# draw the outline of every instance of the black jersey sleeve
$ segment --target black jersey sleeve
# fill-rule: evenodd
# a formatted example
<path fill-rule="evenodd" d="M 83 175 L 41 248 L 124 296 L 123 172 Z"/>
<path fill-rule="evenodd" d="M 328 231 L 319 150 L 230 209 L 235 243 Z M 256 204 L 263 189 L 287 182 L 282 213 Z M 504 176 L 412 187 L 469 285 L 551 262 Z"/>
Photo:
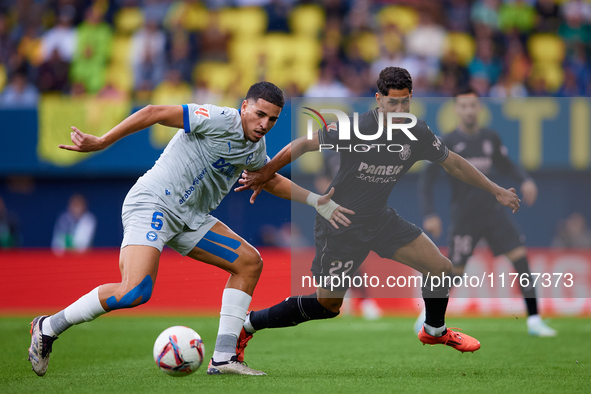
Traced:
<path fill-rule="evenodd" d="M 493 132 L 492 136 L 493 142 L 493 165 L 498 172 L 508 176 L 520 183 L 522 183 L 525 179 L 529 178 L 528 174 L 519 166 L 514 163 L 508 156 L 507 148 L 503 144 L 500 138 L 496 132 Z"/>
<path fill-rule="evenodd" d="M 449 151 L 443 140 L 436 136 L 426 124 L 425 122 L 421 121 L 420 128 L 420 137 L 416 137 L 421 141 L 419 160 L 427 160 L 439 163 L 444 161 L 449 156 Z"/>
<path fill-rule="evenodd" d="M 329 124 L 318 131 L 319 143 L 323 145 L 323 149 L 335 150 L 339 142 L 338 123 L 334 122 Z M 332 148 L 329 146 L 331 144 Z"/>
<path fill-rule="evenodd" d="M 440 172 L 441 165 L 437 163 L 430 163 L 425 170 L 420 173 L 418 182 L 419 200 L 424 219 L 437 213 L 435 211 L 433 188 L 436 180 Z"/>

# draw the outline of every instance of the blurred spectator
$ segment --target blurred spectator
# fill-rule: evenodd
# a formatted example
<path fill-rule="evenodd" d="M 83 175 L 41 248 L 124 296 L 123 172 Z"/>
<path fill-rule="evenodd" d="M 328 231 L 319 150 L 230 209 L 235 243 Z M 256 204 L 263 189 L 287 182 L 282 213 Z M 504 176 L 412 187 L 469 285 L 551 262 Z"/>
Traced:
<path fill-rule="evenodd" d="M 54 50 L 57 50 L 59 57 L 66 62 L 71 62 L 76 48 L 76 31 L 73 26 L 73 22 L 75 14 L 75 9 L 71 6 L 66 6 L 60 10 L 57 25 L 46 32 L 42 37 L 42 53 L 43 61 L 48 61 L 53 55 Z"/>
<path fill-rule="evenodd" d="M 7 107 L 34 107 L 37 105 L 39 94 L 37 89 L 33 84 L 29 83 L 24 72 L 18 70 L 12 77 L 9 83 L 0 95 L 0 106 Z"/>
<path fill-rule="evenodd" d="M 169 0 L 143 0 L 142 5 L 143 13 L 146 20 L 155 21 L 158 25 L 162 25 L 167 14 L 171 4 Z"/>
<path fill-rule="evenodd" d="M 200 60 L 202 61 L 206 60 L 226 62 L 228 59 L 228 48 L 230 39 L 230 35 L 220 29 L 219 22 L 219 14 L 212 12 L 208 21 L 208 25 L 201 34 L 200 43 Z"/>
<path fill-rule="evenodd" d="M 560 8 L 555 0 L 537 0 L 535 4 L 535 8 L 537 15 L 536 27 L 538 31 L 543 32 L 556 32 L 560 24 Z"/>
<path fill-rule="evenodd" d="M 97 93 L 103 86 L 105 82 L 106 67 L 111 56 L 112 48 L 112 27 L 102 21 L 102 15 L 97 11 L 95 7 L 89 7 L 86 12 L 85 17 L 85 21 L 77 27 L 77 44 L 71 68 L 71 80 L 74 85 L 81 84 L 88 93 Z"/>
<path fill-rule="evenodd" d="M 504 3 L 499 10 L 498 22 L 500 30 L 507 34 L 514 33 L 521 34 L 519 35 L 528 34 L 533 29 L 536 22 L 536 13 L 534 8 L 525 0 L 512 0 L 514 1 Z"/>
<path fill-rule="evenodd" d="M 591 4 L 580 1 L 570 1 L 572 2 L 567 2 L 562 5 L 562 12 L 564 17 L 564 21 L 559 28 L 558 32 L 567 45 L 567 50 L 569 54 L 573 52 L 575 47 L 580 44 L 588 45 L 591 41 L 591 27 L 589 24 L 591 21 Z"/>
<path fill-rule="evenodd" d="M 317 82 L 308 88 L 308 89 L 304 94 L 305 97 L 351 97 L 351 92 L 341 82 L 337 80 L 335 73 L 331 67 L 325 66 L 321 68 L 319 78 Z"/>
<path fill-rule="evenodd" d="M 69 88 L 69 70 L 70 64 L 64 60 L 63 60 L 57 47 L 55 47 L 48 58 L 39 68 L 38 73 L 37 86 L 41 92 L 57 91 L 66 93 Z"/>
<path fill-rule="evenodd" d="M 580 212 L 574 212 L 565 220 L 559 223 L 558 231 L 552 242 L 551 246 L 559 248 L 591 248 L 591 231 L 587 226 L 585 217 Z"/>
<path fill-rule="evenodd" d="M 500 0 L 477 0 L 473 5 L 471 11 L 471 19 L 474 24 L 478 25 L 482 25 L 487 27 L 492 30 L 496 30 L 498 27 L 498 11 L 500 3 Z"/>
<path fill-rule="evenodd" d="M 451 31 L 469 32 L 470 28 L 470 5 L 468 0 L 446 0 L 445 4 L 447 28 Z"/>
<path fill-rule="evenodd" d="M 526 88 L 524 84 L 519 82 L 515 82 L 510 75 L 502 75 L 499 79 L 497 83 L 491 87 L 489 93 L 490 97 L 500 98 L 517 97 L 527 97 L 528 93 Z"/>
<path fill-rule="evenodd" d="M 19 223 L 18 219 L 14 213 L 8 211 L 5 204 L 1 196 L 0 199 L 0 248 L 7 248 L 16 247 L 20 245 Z"/>
<path fill-rule="evenodd" d="M 134 88 L 140 90 L 151 90 L 163 80 L 166 62 L 165 51 L 166 39 L 165 35 L 159 28 L 156 20 L 146 20 L 144 27 L 134 34 L 132 41 L 131 52 L 131 59 L 134 75 Z"/>
<path fill-rule="evenodd" d="M 295 224 L 289 223 L 285 223 L 282 225 L 277 227 L 272 225 L 266 225 L 261 227 L 260 234 L 262 243 L 267 246 L 283 248 L 301 248 L 309 246 L 311 245 L 302 234 L 300 228 Z"/>
<path fill-rule="evenodd" d="M 81 194 L 73 194 L 69 200 L 67 210 L 59 216 L 54 229 L 51 247 L 53 252 L 57 254 L 62 254 L 67 250 L 73 250 L 79 252 L 83 252 L 91 247 L 94 239 L 96 224 L 96 220 L 94 215 L 88 211 L 86 199 Z"/>
<path fill-rule="evenodd" d="M 268 32 L 289 32 L 289 27 L 288 20 L 290 8 L 290 4 L 284 0 L 272 0 L 264 7 L 267 14 L 268 20 Z"/>
<path fill-rule="evenodd" d="M 179 72 L 183 80 L 187 82 L 190 82 L 192 78 L 193 66 L 192 57 L 191 44 L 191 38 L 187 33 L 179 29 L 173 32 L 170 36 L 171 47 L 167 67 L 168 70 L 174 70 Z"/>
<path fill-rule="evenodd" d="M 0 63 L 6 65 L 8 64 L 12 53 L 14 52 L 14 43 L 10 36 L 9 22 L 7 16 L 4 14 L 0 13 Z"/>
<path fill-rule="evenodd" d="M 406 36 L 406 51 L 410 54 L 431 59 L 438 59 L 442 57 L 446 34 L 445 28 L 435 23 L 431 14 L 424 12 L 420 14 L 420 21 L 418 26 Z"/>
<path fill-rule="evenodd" d="M 477 43 L 477 50 L 476 55 L 468 67 L 471 76 L 473 77 L 477 76 L 486 78 L 489 83 L 495 84 L 502 70 L 502 65 L 498 58 L 495 57 L 494 50 L 493 41 L 489 39 L 487 40 L 479 40 Z"/>

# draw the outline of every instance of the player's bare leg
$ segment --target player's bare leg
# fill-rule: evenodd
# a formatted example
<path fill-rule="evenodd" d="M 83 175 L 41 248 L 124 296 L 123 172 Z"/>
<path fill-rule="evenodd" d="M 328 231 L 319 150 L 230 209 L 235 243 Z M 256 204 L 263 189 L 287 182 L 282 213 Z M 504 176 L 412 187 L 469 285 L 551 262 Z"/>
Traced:
<path fill-rule="evenodd" d="M 258 251 L 221 222 L 217 222 L 211 229 L 188 255 L 191 258 L 222 268 L 231 274 L 223 294 L 219 329 L 213 356 L 208 367 L 208 374 L 227 374 L 264 375 L 266 373 L 249 368 L 242 360 L 239 361 L 236 354 L 236 344 L 244 323 L 253 292 L 262 271 L 263 263 Z"/>
<path fill-rule="evenodd" d="M 63 310 L 51 316 L 40 316 L 31 321 L 31 345 L 29 349 L 29 361 L 31 361 L 33 372 L 42 377 L 46 372 L 53 343 L 61 333 L 74 325 L 94 320 L 101 315 L 115 309 L 130 308 L 145 303 L 150 299 L 157 274 L 160 251 L 150 246 L 128 245 L 121 250 L 119 263 L 122 279 L 120 283 L 105 284 L 94 289 Z"/>
<path fill-rule="evenodd" d="M 437 283 L 431 280 L 425 280 L 422 288 L 425 305 L 425 322 L 418 335 L 420 340 L 425 344 L 443 344 L 451 346 L 460 351 L 474 351 L 480 349 L 480 343 L 472 337 L 452 331 L 445 326 L 445 314 L 448 302 L 450 283 Z M 398 249 L 392 259 L 416 269 L 423 274 L 425 279 L 435 277 L 450 276 L 452 272 L 452 264 L 446 257 L 442 255 L 437 247 L 423 232 L 419 237 Z"/>

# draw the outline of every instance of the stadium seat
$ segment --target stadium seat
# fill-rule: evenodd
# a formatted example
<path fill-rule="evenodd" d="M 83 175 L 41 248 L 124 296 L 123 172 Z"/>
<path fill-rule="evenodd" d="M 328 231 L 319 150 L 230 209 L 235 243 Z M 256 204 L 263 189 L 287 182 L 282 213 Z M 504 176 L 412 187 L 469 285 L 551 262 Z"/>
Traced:
<path fill-rule="evenodd" d="M 267 30 L 268 20 L 266 12 L 262 8 L 256 7 L 244 7 L 240 8 L 222 8 L 219 13 L 220 27 L 222 31 L 228 32 L 235 36 L 250 37 L 262 35 Z"/>
<path fill-rule="evenodd" d="M 564 72 L 560 64 L 560 63 L 538 61 L 533 64 L 531 72 L 530 77 L 533 80 L 540 78 L 544 80 L 547 92 L 554 93 L 558 91 L 562 85 L 564 80 Z"/>
<path fill-rule="evenodd" d="M 165 18 L 164 24 L 169 30 L 173 27 L 179 25 L 189 32 L 200 31 L 204 29 L 207 25 L 209 16 L 207 8 L 200 2 L 183 2 L 179 1 L 173 3 L 169 9 Z"/>
<path fill-rule="evenodd" d="M 143 25 L 144 21 L 144 16 L 141 8 L 137 7 L 123 7 L 115 14 L 114 19 L 115 29 L 117 33 L 125 35 L 130 35 L 139 29 Z"/>
<path fill-rule="evenodd" d="M 225 92 L 230 86 L 230 84 L 235 82 L 238 77 L 237 69 L 229 63 L 210 61 L 199 63 L 195 66 L 193 73 L 193 81 L 205 80 L 208 82 L 208 86 L 213 90 L 217 92 Z"/>
<path fill-rule="evenodd" d="M 296 63 L 310 66 L 317 67 L 322 59 L 322 47 L 319 41 L 310 37 L 302 36 L 296 36 L 292 38 L 291 47 L 291 51 Z"/>
<path fill-rule="evenodd" d="M 378 37 L 373 33 L 368 31 L 359 34 L 355 39 L 359 49 L 360 55 L 365 61 L 370 63 L 374 61 L 380 57 L 380 43 Z"/>
<path fill-rule="evenodd" d="M 529 39 L 527 45 L 530 56 L 534 62 L 553 62 L 560 63 L 563 61 L 565 54 L 565 47 L 564 43 L 560 37 L 556 35 L 547 33 L 543 33 L 532 35 Z"/>
<path fill-rule="evenodd" d="M 105 80 L 110 82 L 118 89 L 124 92 L 128 93 L 132 91 L 134 80 L 133 72 L 129 64 L 112 63 L 107 70 Z"/>
<path fill-rule="evenodd" d="M 395 25 L 403 33 L 409 32 L 415 29 L 419 21 L 419 13 L 414 9 L 409 7 L 403 6 L 392 5 L 384 7 L 379 11 L 377 16 L 380 26 Z"/>
<path fill-rule="evenodd" d="M 290 28 L 293 34 L 317 38 L 325 25 L 326 17 L 324 10 L 319 5 L 311 4 L 307 4 L 305 5 L 300 5 L 294 8 L 290 14 L 289 21 Z"/>
<path fill-rule="evenodd" d="M 6 84 L 7 79 L 7 75 L 5 66 L 2 64 L 0 64 L 0 92 L 3 90 Z"/>
<path fill-rule="evenodd" d="M 453 52 L 456 56 L 461 65 L 466 66 L 468 65 L 474 56 L 476 47 L 474 40 L 471 36 L 465 33 L 456 32 L 452 32 L 447 35 L 446 40 L 445 49 L 445 53 Z"/>
<path fill-rule="evenodd" d="M 131 38 L 132 37 L 118 34 L 114 36 L 112 44 L 112 52 L 111 63 L 119 65 L 130 65 L 131 42 Z"/>

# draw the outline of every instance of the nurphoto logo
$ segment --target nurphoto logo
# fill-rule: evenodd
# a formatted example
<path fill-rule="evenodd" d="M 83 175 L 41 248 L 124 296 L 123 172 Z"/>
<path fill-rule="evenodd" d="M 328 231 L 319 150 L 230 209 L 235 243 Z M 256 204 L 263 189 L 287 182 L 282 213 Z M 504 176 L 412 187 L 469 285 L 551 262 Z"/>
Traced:
<path fill-rule="evenodd" d="M 338 141 L 351 141 L 351 135 L 350 118 L 345 112 L 334 109 L 321 109 L 319 112 L 309 107 L 303 107 L 313 113 L 303 112 L 313 118 L 307 120 L 307 139 L 312 140 L 314 130 L 313 119 L 317 123 L 320 128 L 326 128 L 327 131 L 337 131 L 337 123 L 327 124 L 322 114 L 332 114 L 336 116 L 338 121 Z M 397 113 L 389 112 L 387 115 L 386 133 L 388 142 L 392 140 L 393 130 L 401 130 L 411 141 L 417 141 L 417 138 L 408 130 L 417 124 L 417 119 L 415 115 L 408 113 Z M 381 148 L 385 148 L 390 152 L 404 152 L 405 146 L 398 144 L 336 144 L 320 144 L 319 151 L 326 150 L 365 152 L 375 149 L 379 152 Z M 374 141 L 380 138 L 384 131 L 384 116 L 378 116 L 378 129 L 375 134 L 362 134 L 359 129 L 359 112 L 353 112 L 353 131 L 357 139 L 364 141 Z M 394 118 L 410 119 L 410 123 L 393 123 Z"/>

